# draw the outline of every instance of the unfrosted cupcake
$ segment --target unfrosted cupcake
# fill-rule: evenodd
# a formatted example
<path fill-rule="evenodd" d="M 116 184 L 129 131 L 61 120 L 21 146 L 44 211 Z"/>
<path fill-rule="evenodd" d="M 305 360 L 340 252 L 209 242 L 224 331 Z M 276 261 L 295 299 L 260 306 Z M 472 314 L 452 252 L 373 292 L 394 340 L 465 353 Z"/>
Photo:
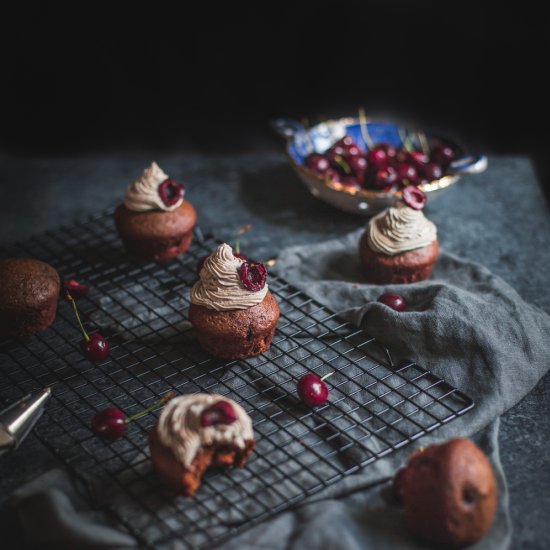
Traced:
<path fill-rule="evenodd" d="M 204 262 L 199 275 L 200 279 L 191 289 L 191 305 L 189 311 L 189 319 L 195 329 L 197 339 L 203 348 L 214 356 L 226 359 L 240 359 L 260 354 L 269 349 L 279 316 L 279 308 L 266 283 L 267 272 L 264 265 L 237 258 L 228 244 L 221 244 Z"/>
<path fill-rule="evenodd" d="M 202 475 L 209 466 L 243 467 L 254 449 L 255 441 L 251 419 L 241 406 L 232 400 L 217 394 L 200 393 L 177 397 L 170 400 L 163 410 L 156 425 L 149 434 L 149 442 L 153 467 L 166 484 L 186 496 L 192 496 L 200 485 Z"/>
<path fill-rule="evenodd" d="M 47 263 L 32 258 L 14 258 L 0 261 L 0 338 L 8 337 L 25 336 L 40 332 L 50 326 L 55 321 L 60 285 L 60 279 L 56 270 Z"/>
<path fill-rule="evenodd" d="M 139 259 L 160 261 L 174 258 L 184 253 L 190 246 L 196 218 L 195 210 L 189 202 L 184 199 L 184 186 L 169 178 L 154 161 L 127 189 L 124 202 L 115 210 L 115 221 L 117 229 L 128 252 Z"/>
<path fill-rule="evenodd" d="M 439 252 L 436 226 L 424 216 L 422 209 L 426 201 L 425 195 L 420 189 L 410 186 L 403 190 L 403 199 L 371 219 L 359 242 L 359 253 L 366 277 L 369 282 L 377 284 L 398 284 L 411 283 L 427 279 L 430 275 Z"/>

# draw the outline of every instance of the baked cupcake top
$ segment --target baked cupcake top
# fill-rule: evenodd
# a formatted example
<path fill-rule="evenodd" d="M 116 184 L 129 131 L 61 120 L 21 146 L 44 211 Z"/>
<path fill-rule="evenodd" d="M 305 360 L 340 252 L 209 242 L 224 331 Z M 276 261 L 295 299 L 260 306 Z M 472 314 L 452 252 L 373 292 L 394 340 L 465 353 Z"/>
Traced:
<path fill-rule="evenodd" d="M 409 207 L 404 202 L 398 201 L 396 205 L 388 208 L 370 220 L 368 226 L 368 245 L 373 251 L 392 256 L 408 251 L 424 247 L 437 240 L 437 233 L 436 226 L 426 218 L 421 210 Z"/>
<path fill-rule="evenodd" d="M 234 446 L 240 449 L 244 450 L 248 441 L 253 440 L 254 436 L 251 419 L 242 407 L 232 400 L 217 394 L 198 393 L 176 397 L 169 401 L 162 411 L 156 429 L 161 443 L 170 449 L 174 455 L 184 466 L 189 467 L 200 449 L 209 446 Z"/>
<path fill-rule="evenodd" d="M 129 210 L 140 212 L 159 210 L 170 212 L 175 210 L 183 203 L 184 197 L 184 187 L 168 177 L 168 175 L 153 161 L 133 183 L 127 187 L 124 203 Z"/>
<path fill-rule="evenodd" d="M 262 302 L 268 291 L 268 286 L 265 281 L 266 275 L 265 267 L 261 264 L 255 264 L 234 256 L 232 249 L 228 244 L 221 244 L 205 261 L 199 274 L 200 280 L 191 288 L 191 302 L 196 305 L 200 305 L 212 310 L 221 311 L 250 308 Z"/>

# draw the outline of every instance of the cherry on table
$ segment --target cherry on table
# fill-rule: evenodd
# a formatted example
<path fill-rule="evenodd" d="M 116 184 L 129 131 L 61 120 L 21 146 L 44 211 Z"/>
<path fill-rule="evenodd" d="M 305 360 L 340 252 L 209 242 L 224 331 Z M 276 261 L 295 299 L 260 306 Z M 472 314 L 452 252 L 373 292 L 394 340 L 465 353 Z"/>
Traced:
<path fill-rule="evenodd" d="M 88 340 L 85 339 L 80 342 L 80 346 L 85 356 L 92 361 L 98 363 L 104 361 L 108 358 L 110 351 L 109 345 L 106 339 L 98 332 L 94 332 L 88 336 Z"/>
<path fill-rule="evenodd" d="M 66 295 L 66 299 L 71 303 L 81 331 L 84 337 L 84 339 L 80 342 L 80 346 L 85 356 L 93 362 L 101 362 L 107 359 L 110 352 L 110 348 L 107 341 L 99 332 L 95 332 L 89 335 L 82 324 L 75 301 L 71 293 L 67 290 Z"/>
<path fill-rule="evenodd" d="M 126 427 L 126 417 L 122 410 L 115 407 L 110 407 L 98 412 L 93 418 L 91 427 L 94 434 L 101 438 L 110 439 L 115 439 L 120 437 L 124 434 Z"/>
<path fill-rule="evenodd" d="M 89 285 L 82 284 L 77 281 L 73 279 L 65 281 L 64 286 L 65 290 L 68 291 L 75 300 L 80 298 L 88 294 L 89 290 Z"/>
<path fill-rule="evenodd" d="M 401 295 L 392 293 L 385 293 L 380 295 L 377 301 L 385 305 L 398 312 L 401 312 L 405 310 L 407 306 L 405 299 Z"/>
<path fill-rule="evenodd" d="M 300 398 L 306 405 L 313 407 L 323 405 L 327 400 L 329 392 L 324 380 L 333 373 L 326 375 L 322 378 L 314 373 L 307 373 L 300 378 L 297 387 L 297 391 Z"/>
<path fill-rule="evenodd" d="M 159 406 L 170 400 L 176 394 L 171 391 L 163 395 L 160 400 L 145 409 L 140 411 L 129 417 L 127 417 L 121 409 L 114 407 L 110 407 L 102 410 L 95 414 L 92 420 L 91 426 L 93 433 L 99 437 L 106 439 L 116 439 L 120 437 L 124 434 L 127 424 L 147 414 Z"/>

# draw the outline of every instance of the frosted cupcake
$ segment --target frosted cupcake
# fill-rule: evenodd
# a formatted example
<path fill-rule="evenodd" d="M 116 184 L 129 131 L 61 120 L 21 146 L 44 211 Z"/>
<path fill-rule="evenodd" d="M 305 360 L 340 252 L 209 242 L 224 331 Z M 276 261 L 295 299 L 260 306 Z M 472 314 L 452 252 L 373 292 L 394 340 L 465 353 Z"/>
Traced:
<path fill-rule="evenodd" d="M 236 257 L 228 244 L 222 244 L 204 261 L 199 275 L 200 279 L 191 289 L 191 305 L 189 311 L 189 319 L 195 329 L 197 339 L 203 348 L 214 356 L 226 359 L 240 359 L 260 354 L 269 349 L 279 316 L 279 309 L 274 297 L 268 290 L 266 269 L 263 264 L 255 263 Z"/>
<path fill-rule="evenodd" d="M 251 419 L 240 405 L 228 398 L 215 394 L 198 393 L 173 398 L 164 408 L 156 425 L 149 434 L 149 442 L 153 467 L 166 484 L 186 496 L 192 496 L 200 486 L 201 477 L 208 467 L 243 467 L 253 450 L 255 443 Z"/>
<path fill-rule="evenodd" d="M 184 197 L 185 193 L 184 186 L 171 179 L 154 161 L 127 189 L 124 201 L 115 211 L 115 223 L 120 236 L 128 252 L 139 259 L 160 261 L 174 258 L 184 253 L 191 244 L 194 226 L 196 222 L 196 213 L 193 207 Z"/>
<path fill-rule="evenodd" d="M 419 189 L 408 185 L 402 192 L 403 199 L 371 219 L 359 242 L 359 253 L 367 281 L 376 284 L 404 284 L 425 280 L 430 276 L 439 252 L 436 226 L 425 217 L 422 211 L 426 201 L 425 194 Z"/>

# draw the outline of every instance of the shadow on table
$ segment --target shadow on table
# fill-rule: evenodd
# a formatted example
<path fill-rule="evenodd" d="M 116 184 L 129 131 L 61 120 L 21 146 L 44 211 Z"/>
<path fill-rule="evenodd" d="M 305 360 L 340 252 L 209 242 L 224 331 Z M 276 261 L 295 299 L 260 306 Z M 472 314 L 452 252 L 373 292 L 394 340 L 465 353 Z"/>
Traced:
<path fill-rule="evenodd" d="M 245 172 L 241 180 L 241 200 L 246 208 L 270 222 L 281 224 L 286 226 L 303 228 L 304 223 L 321 223 L 326 224 L 328 219 L 332 222 L 360 222 L 362 218 L 356 215 L 342 212 L 333 207 L 314 198 L 290 167 L 283 164 L 257 170 Z"/>

